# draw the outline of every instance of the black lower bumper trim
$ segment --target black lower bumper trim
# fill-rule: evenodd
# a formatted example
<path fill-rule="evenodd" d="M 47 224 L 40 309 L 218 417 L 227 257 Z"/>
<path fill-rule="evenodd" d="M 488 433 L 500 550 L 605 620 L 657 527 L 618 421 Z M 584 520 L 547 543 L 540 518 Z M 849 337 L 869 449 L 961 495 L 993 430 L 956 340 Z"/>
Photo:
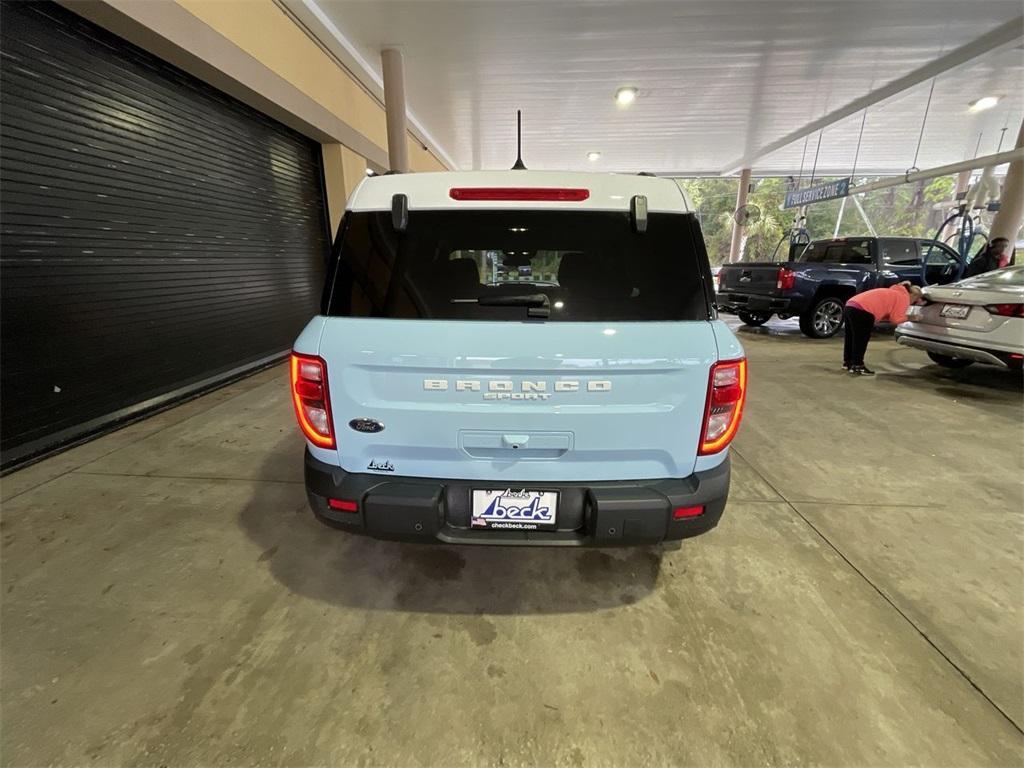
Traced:
<path fill-rule="evenodd" d="M 800 309 L 793 304 L 791 298 L 754 294 L 744 294 L 732 292 L 720 292 L 717 299 L 717 305 L 720 310 L 732 313 L 744 311 L 757 312 L 786 313 L 790 314 L 799 313 Z"/>
<path fill-rule="evenodd" d="M 352 473 L 317 460 L 307 451 L 305 458 L 305 477 L 309 504 L 318 518 L 332 526 L 385 539 L 444 543 L 545 546 L 608 546 L 648 544 L 691 537 L 715 528 L 725 508 L 730 479 L 730 463 L 728 458 L 716 468 L 679 479 L 550 484 L 427 479 Z M 547 531 L 476 529 L 470 527 L 471 490 L 499 485 L 559 492 L 558 529 Z M 704 506 L 703 514 L 677 520 L 671 516 L 675 508 Z M 330 499 L 356 502 L 355 512 L 337 510 L 328 505 Z"/>

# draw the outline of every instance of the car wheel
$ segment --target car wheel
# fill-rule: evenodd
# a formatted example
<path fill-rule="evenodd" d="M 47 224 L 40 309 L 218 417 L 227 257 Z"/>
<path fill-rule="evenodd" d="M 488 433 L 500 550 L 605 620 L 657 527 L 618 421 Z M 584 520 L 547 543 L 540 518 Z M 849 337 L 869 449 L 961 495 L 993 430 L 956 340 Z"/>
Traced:
<path fill-rule="evenodd" d="M 959 358 L 932 352 L 927 353 L 932 361 L 939 365 L 947 368 L 956 369 L 964 368 L 972 364 L 972 360 Z"/>
<path fill-rule="evenodd" d="M 842 327 L 844 303 L 841 299 L 834 297 L 825 297 L 816 302 L 811 309 L 800 316 L 800 327 L 802 332 L 809 337 L 821 339 L 833 337 Z"/>
<path fill-rule="evenodd" d="M 771 314 L 759 312 L 746 312 L 742 311 L 737 313 L 739 318 L 745 325 L 753 327 L 758 327 L 763 325 L 771 318 Z"/>

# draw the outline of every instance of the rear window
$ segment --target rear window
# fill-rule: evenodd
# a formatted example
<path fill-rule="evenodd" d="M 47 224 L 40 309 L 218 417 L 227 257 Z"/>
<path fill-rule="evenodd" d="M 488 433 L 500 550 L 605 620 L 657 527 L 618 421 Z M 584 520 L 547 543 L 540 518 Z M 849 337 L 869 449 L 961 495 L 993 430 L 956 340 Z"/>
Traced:
<path fill-rule="evenodd" d="M 797 261 L 807 263 L 833 263 L 856 264 L 868 264 L 872 263 L 869 240 L 861 241 L 828 241 L 811 243 L 800 256 Z"/>
<path fill-rule="evenodd" d="M 407 232 L 400 234 L 392 229 L 390 212 L 348 212 L 335 250 L 334 267 L 326 292 L 327 314 L 338 316 L 467 320 L 525 320 L 529 310 L 547 312 L 547 321 L 647 321 L 704 320 L 710 317 L 703 277 L 708 268 L 696 220 L 689 214 L 650 213 L 646 233 L 634 233 L 628 213 L 520 210 L 464 211 L 410 211 Z"/>

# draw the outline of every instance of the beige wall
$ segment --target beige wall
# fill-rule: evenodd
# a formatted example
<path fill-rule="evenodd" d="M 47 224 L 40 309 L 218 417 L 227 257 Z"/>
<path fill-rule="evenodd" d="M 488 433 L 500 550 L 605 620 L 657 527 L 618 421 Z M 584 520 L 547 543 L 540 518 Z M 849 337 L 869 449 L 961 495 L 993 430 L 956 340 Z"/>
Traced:
<path fill-rule="evenodd" d="M 340 144 L 325 144 L 322 147 L 326 190 L 329 212 L 331 232 L 336 234 L 346 207 L 346 203 L 359 181 L 365 178 L 367 163 L 363 157 Z"/>
<path fill-rule="evenodd" d="M 432 153 L 421 144 L 412 134 L 407 136 L 409 159 L 409 166 L 412 171 L 417 172 L 442 171 L 449 169 Z"/>
<path fill-rule="evenodd" d="M 340 144 L 323 143 L 322 148 L 322 156 L 330 229 L 333 237 L 337 232 L 344 210 L 347 197 L 345 186 L 342 152 L 345 148 Z"/>
<path fill-rule="evenodd" d="M 354 189 L 365 176 L 368 165 L 366 159 L 341 144 L 333 143 L 323 143 L 322 149 L 331 231 L 336 234 L 345 210 L 346 204 Z M 410 166 L 414 172 L 445 170 L 428 150 L 424 150 L 422 146 L 414 137 L 409 137 Z"/>
<path fill-rule="evenodd" d="M 387 147 L 385 115 L 383 107 L 328 55 L 271 0 L 176 0 L 177 4 L 353 128 L 386 153 Z M 324 167 L 332 231 L 336 231 L 348 196 L 365 174 L 366 159 L 341 144 L 323 144 Z M 413 171 L 446 171 L 446 166 L 410 133 L 407 138 L 409 148 L 410 166 Z"/>
<path fill-rule="evenodd" d="M 178 4 L 349 124 L 382 148 L 387 149 L 384 110 L 271 0 L 177 0 Z"/>

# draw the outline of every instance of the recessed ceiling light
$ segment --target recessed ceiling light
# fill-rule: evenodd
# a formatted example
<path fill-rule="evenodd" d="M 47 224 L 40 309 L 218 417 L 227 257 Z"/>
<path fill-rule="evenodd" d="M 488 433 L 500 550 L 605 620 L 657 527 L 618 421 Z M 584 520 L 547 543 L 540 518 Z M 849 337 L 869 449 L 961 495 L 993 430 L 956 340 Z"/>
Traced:
<path fill-rule="evenodd" d="M 978 99 L 975 101 L 969 103 L 969 112 L 978 112 L 989 109 L 997 105 L 999 101 L 1000 97 L 996 96 L 986 96 Z"/>
<path fill-rule="evenodd" d="M 587 159 L 592 162 L 595 162 L 601 158 L 601 153 L 596 151 L 592 151 L 587 153 Z"/>
<path fill-rule="evenodd" d="M 637 94 L 637 88 L 633 87 L 622 87 L 617 90 L 615 94 L 615 100 L 618 105 L 623 106 L 627 106 L 635 101 Z"/>

